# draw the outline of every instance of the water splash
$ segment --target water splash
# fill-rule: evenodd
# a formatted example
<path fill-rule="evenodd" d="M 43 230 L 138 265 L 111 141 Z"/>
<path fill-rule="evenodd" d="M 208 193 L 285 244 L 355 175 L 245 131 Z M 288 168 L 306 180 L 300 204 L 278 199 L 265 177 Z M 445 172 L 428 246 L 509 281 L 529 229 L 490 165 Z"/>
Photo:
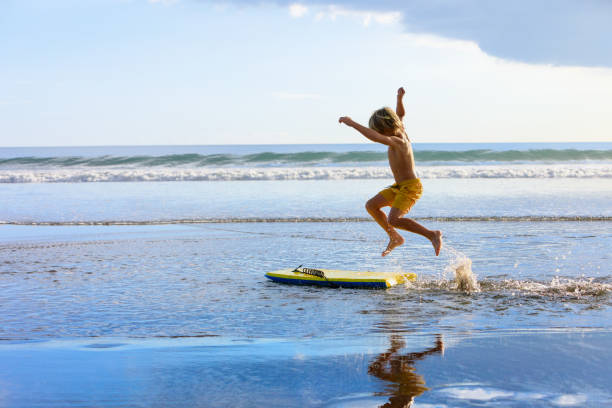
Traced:
<path fill-rule="evenodd" d="M 483 283 L 486 291 L 511 291 L 514 296 L 518 293 L 541 296 L 551 298 L 562 298 L 580 300 L 580 299 L 599 298 L 607 296 L 612 292 L 612 284 L 598 281 L 598 279 L 591 277 L 572 278 L 554 277 L 550 282 L 546 282 L 525 280 L 517 280 L 507 279 L 500 282 L 492 281 L 487 281 Z"/>
<path fill-rule="evenodd" d="M 444 276 L 454 275 L 454 285 L 456 290 L 468 293 L 479 292 L 482 290 L 481 289 L 476 276 L 472 271 L 472 260 L 463 253 L 448 245 L 446 245 L 444 251 L 452 257 L 449 264 L 444 271 Z"/>
<path fill-rule="evenodd" d="M 419 277 L 417 281 L 410 281 L 406 282 L 405 286 L 410 289 L 425 290 L 432 290 L 455 291 L 466 293 L 476 293 L 482 290 L 476 276 L 472 270 L 472 261 L 468 256 L 445 243 L 442 254 L 449 258 L 449 262 L 441 274 L 436 277 L 429 276 Z"/>

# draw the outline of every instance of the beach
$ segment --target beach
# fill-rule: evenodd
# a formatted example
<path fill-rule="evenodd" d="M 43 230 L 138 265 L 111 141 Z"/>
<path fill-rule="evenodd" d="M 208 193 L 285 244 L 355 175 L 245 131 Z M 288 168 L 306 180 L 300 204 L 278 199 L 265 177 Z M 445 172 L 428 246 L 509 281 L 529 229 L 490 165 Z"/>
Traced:
<path fill-rule="evenodd" d="M 382 259 L 386 235 L 368 216 L 363 205 L 371 196 L 392 183 L 381 148 L 365 145 L 46 148 L 0 149 L 0 299 L 0 406 L 198 406 L 359 407 L 384 406 L 446 407 L 467 406 L 612 406 L 610 364 L 612 360 L 612 261 L 612 144 L 415 145 L 417 167 L 425 193 L 410 214 L 425 225 L 444 231 L 445 247 L 437 258 L 430 243 L 416 235 L 404 234 L 407 243 Z M 266 272 L 303 265 L 307 267 L 417 273 L 418 281 L 384 290 L 339 289 L 276 284 L 264 278 Z M 469 261 L 471 285 L 463 286 L 455 273 Z"/>

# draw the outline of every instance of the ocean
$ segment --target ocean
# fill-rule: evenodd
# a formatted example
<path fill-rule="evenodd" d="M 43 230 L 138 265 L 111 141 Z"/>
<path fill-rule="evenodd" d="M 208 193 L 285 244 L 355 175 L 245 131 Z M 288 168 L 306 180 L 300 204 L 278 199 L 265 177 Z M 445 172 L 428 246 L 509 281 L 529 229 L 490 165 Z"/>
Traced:
<path fill-rule="evenodd" d="M 359 407 L 382 406 L 449 407 L 476 406 L 612 406 L 612 228 L 612 143 L 486 143 L 478 144 L 414 144 L 415 160 L 425 193 L 409 214 L 428 227 L 443 230 L 446 245 L 438 258 L 425 238 L 404 232 L 406 243 L 384 258 L 380 254 L 387 242 L 385 233 L 368 216 L 363 204 L 380 190 L 393 183 L 382 146 L 371 144 L 329 145 L 128 146 L 0 148 L 0 406 L 198 406 Z M 383 291 L 292 286 L 267 281 L 265 272 L 302 265 L 315 268 L 416 272 L 418 281 Z M 457 271 L 470 264 L 468 283 Z"/>

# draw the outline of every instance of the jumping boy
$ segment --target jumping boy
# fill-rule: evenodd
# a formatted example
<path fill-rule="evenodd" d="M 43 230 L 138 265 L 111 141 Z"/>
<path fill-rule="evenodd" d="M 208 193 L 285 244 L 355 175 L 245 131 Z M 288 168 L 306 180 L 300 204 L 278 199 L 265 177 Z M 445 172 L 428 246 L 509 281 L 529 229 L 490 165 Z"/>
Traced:
<path fill-rule="evenodd" d="M 390 239 L 387 248 L 382 252 L 382 256 L 386 256 L 395 248 L 403 244 L 405 239 L 394 228 L 398 228 L 422 235 L 431 241 L 437 257 L 442 247 L 442 233 L 438 230 L 430 230 L 410 218 L 403 218 L 422 195 L 422 184 L 416 176 L 413 153 L 410 141 L 406 133 L 402 120 L 405 113 L 402 100 L 405 93 L 404 88 L 399 88 L 397 95 L 397 103 L 395 112 L 389 107 L 381 108 L 373 113 L 369 121 L 369 129 L 354 121 L 349 117 L 341 117 L 338 121 L 355 129 L 368 139 L 388 146 L 388 154 L 389 164 L 395 179 L 395 184 L 381 191 L 366 203 L 366 210 L 387 233 Z M 388 218 L 381 208 L 386 206 L 391 206 Z"/>

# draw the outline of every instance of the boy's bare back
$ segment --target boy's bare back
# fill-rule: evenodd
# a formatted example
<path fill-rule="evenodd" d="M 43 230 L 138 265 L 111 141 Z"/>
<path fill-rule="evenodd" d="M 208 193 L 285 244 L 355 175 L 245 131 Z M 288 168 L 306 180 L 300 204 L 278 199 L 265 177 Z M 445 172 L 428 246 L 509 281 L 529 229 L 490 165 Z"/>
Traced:
<path fill-rule="evenodd" d="M 405 180 L 416 179 L 415 166 L 413 152 L 410 140 L 404 131 L 401 135 L 391 137 L 396 141 L 388 147 L 388 158 L 390 167 L 394 176 L 395 181 L 399 183 Z"/>

